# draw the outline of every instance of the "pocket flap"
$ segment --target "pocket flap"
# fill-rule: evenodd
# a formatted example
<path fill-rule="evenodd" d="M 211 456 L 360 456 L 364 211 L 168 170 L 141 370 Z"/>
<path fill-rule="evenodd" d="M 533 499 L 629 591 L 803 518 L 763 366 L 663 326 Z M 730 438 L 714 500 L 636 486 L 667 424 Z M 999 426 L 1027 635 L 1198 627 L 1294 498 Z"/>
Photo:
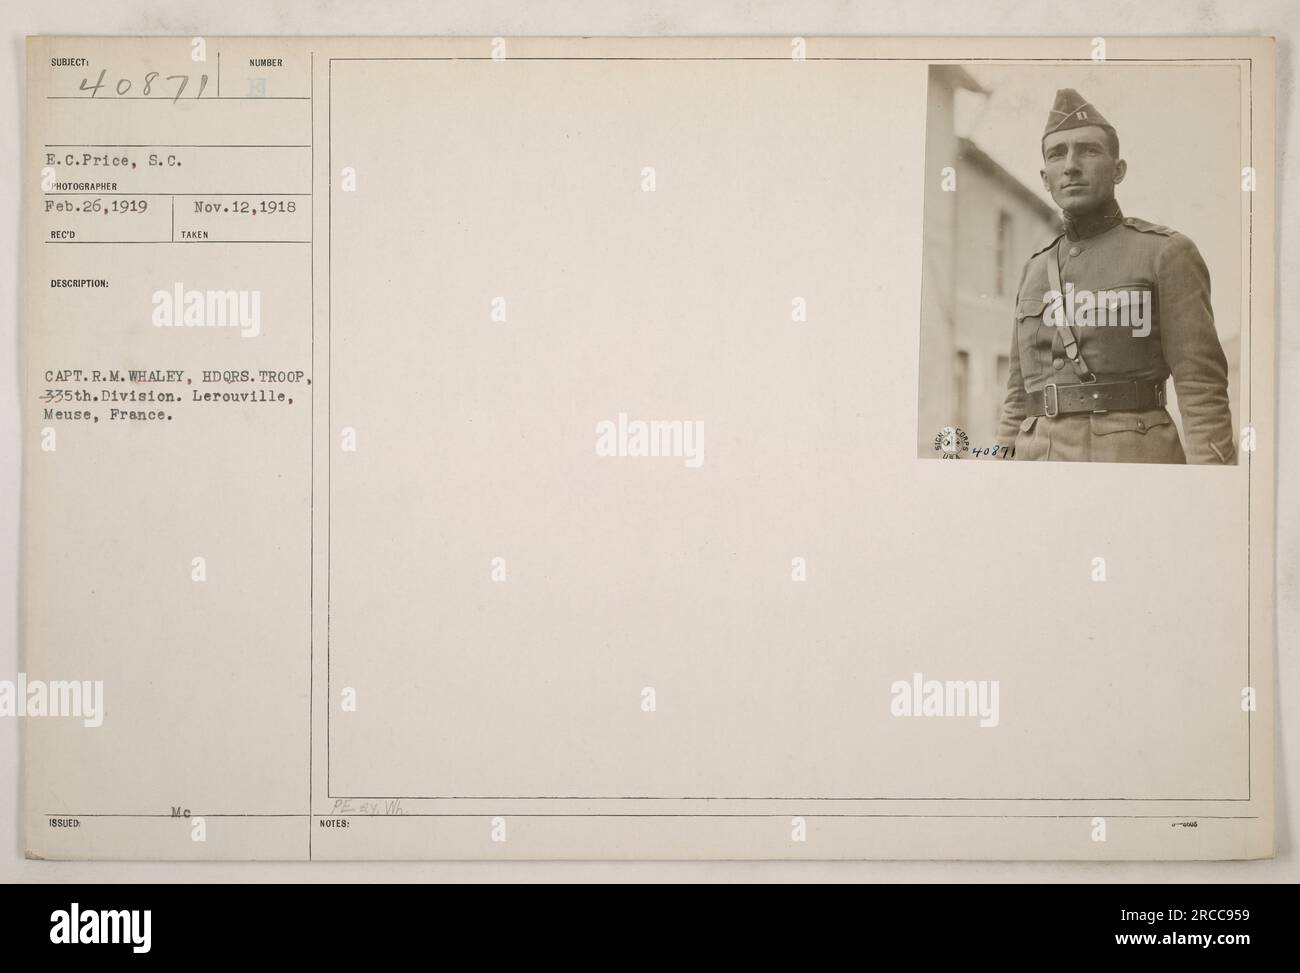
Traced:
<path fill-rule="evenodd" d="M 1104 435 L 1122 432 L 1133 432 L 1145 435 L 1150 429 L 1171 424 L 1172 419 L 1164 409 L 1158 409 L 1138 412 L 1124 411 L 1090 414 L 1091 432 L 1096 435 Z"/>
<path fill-rule="evenodd" d="M 1018 302 L 1016 314 L 1018 320 L 1028 317 L 1036 317 L 1041 316 L 1046 306 L 1045 302 L 1040 300 L 1030 300 L 1026 299 Z"/>
<path fill-rule="evenodd" d="M 1151 284 L 1130 283 L 1097 289 L 1095 293 L 1097 310 L 1104 308 L 1108 313 L 1113 313 L 1123 308 L 1150 308 L 1153 299 Z"/>

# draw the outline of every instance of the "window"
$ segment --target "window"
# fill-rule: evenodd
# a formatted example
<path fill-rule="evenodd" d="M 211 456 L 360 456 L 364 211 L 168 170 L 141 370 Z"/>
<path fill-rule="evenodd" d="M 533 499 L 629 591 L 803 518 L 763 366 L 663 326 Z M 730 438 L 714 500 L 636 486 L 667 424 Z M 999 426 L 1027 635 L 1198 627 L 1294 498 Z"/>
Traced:
<path fill-rule="evenodd" d="M 994 427 L 996 431 L 1001 419 L 1002 409 L 1009 378 L 1009 357 L 1005 355 L 998 355 L 996 359 L 995 373 L 996 377 L 996 393 L 994 405 Z"/>
<path fill-rule="evenodd" d="M 958 351 L 955 356 L 953 374 L 953 405 L 954 409 L 953 424 L 961 429 L 966 426 L 967 409 L 969 392 L 969 365 L 970 357 L 968 352 Z"/>
<path fill-rule="evenodd" d="M 998 214 L 996 249 L 996 294 L 1000 296 L 1006 292 L 1008 264 L 1012 249 L 1012 219 L 1009 212 L 999 209 Z"/>

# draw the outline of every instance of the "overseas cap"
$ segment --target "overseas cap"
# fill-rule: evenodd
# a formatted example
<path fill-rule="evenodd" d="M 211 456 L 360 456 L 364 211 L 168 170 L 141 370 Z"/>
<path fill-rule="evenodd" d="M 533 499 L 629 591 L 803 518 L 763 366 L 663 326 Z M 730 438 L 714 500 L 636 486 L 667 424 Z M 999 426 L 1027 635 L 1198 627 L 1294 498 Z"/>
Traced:
<path fill-rule="evenodd" d="M 1115 133 L 1114 128 L 1097 109 L 1084 99 L 1076 90 L 1068 88 L 1058 90 L 1043 133 L 1043 138 L 1055 132 L 1087 126 L 1099 126 Z"/>

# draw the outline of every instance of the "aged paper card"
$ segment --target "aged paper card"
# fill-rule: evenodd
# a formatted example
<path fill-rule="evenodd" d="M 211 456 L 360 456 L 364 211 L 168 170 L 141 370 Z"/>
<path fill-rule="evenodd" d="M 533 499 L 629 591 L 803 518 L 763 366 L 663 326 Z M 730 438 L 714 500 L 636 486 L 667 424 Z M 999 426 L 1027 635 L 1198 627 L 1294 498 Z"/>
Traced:
<path fill-rule="evenodd" d="M 1269 857 L 1273 846 L 1274 43 L 1265 38 L 1093 40 L 131 38 L 40 37 L 28 40 L 25 560 L 25 672 L 7 700 L 27 716 L 27 845 L 30 857 L 75 859 L 742 858 L 1211 859 Z"/>

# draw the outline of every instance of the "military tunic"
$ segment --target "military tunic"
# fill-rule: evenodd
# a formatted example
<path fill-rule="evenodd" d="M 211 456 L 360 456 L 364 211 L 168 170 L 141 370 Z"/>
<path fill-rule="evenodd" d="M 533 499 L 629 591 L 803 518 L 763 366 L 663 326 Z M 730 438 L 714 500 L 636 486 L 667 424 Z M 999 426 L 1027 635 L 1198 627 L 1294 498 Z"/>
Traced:
<path fill-rule="evenodd" d="M 1226 359 L 1213 322 L 1208 269 L 1191 239 L 1164 226 L 1124 216 L 1113 203 L 1112 212 L 1095 235 L 1075 237 L 1065 233 L 1030 257 L 1022 273 L 1015 306 L 1009 377 L 998 434 L 999 445 L 1014 446 L 1014 458 L 1083 461 L 1228 464 L 1236 461 L 1235 438 L 1230 415 Z M 1064 329 L 1053 323 L 1053 310 L 1061 304 L 1052 291 L 1047 261 L 1058 258 L 1061 286 L 1068 291 L 1119 294 L 1150 303 L 1150 333 L 1139 337 L 1135 327 L 1080 324 L 1074 328 L 1080 356 L 1099 383 L 1139 381 L 1162 386 L 1172 374 L 1187 443 L 1180 442 L 1177 429 L 1164 405 L 1136 411 L 1113 411 L 1051 416 L 1027 414 L 1026 393 L 1041 392 L 1050 382 L 1062 387 L 1083 381 L 1067 359 L 1063 341 Z"/>

